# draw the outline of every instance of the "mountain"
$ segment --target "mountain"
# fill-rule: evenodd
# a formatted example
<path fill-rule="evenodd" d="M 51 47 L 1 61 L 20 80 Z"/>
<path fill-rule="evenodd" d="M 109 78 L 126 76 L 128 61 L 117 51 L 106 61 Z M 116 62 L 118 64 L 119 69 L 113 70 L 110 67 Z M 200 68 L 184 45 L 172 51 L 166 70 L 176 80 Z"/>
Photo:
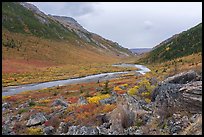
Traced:
<path fill-rule="evenodd" d="M 162 42 L 158 45 L 153 48 L 151 52 L 147 53 L 147 54 L 145 57 L 140 59 L 140 62 L 149 63 L 157 62 L 161 62 L 175 59 L 181 57 L 189 55 L 200 52 L 202 52 L 202 23 L 199 24 L 193 27 L 188 30 L 184 31 L 179 34 L 174 35 L 170 38 Z"/>
<path fill-rule="evenodd" d="M 13 58 L 18 59 L 35 59 L 40 60 L 51 61 L 57 63 L 70 63 L 73 59 L 77 62 L 81 62 L 86 61 L 90 62 L 95 61 L 107 61 L 111 60 L 110 58 L 114 59 L 132 56 L 132 52 L 125 48 L 124 48 L 117 43 L 110 40 L 105 39 L 98 35 L 88 31 L 81 26 L 76 20 L 70 17 L 47 15 L 41 11 L 35 6 L 31 4 L 23 2 L 2 2 L 2 35 L 3 59 Z"/>
<path fill-rule="evenodd" d="M 130 49 L 132 52 L 139 55 L 147 52 L 151 51 L 151 48 L 133 48 L 135 49 Z"/>

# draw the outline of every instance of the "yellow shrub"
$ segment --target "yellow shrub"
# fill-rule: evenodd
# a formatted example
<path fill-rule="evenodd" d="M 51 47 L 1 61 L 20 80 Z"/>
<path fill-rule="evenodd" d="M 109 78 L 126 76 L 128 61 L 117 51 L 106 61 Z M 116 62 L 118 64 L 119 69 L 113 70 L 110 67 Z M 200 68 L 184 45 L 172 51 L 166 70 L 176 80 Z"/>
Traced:
<path fill-rule="evenodd" d="M 149 98 L 145 98 L 145 102 L 148 103 L 152 102 L 151 101 Z"/>
<path fill-rule="evenodd" d="M 130 89 L 129 89 L 127 93 L 130 95 L 135 95 L 137 92 L 139 87 L 137 86 L 134 87 Z"/>
<path fill-rule="evenodd" d="M 29 135 L 42 135 L 43 133 L 42 129 L 40 128 L 31 128 L 33 127 L 27 129 Z"/>
<path fill-rule="evenodd" d="M 150 92 L 144 92 L 140 95 L 145 96 L 149 96 L 150 94 Z"/>
<path fill-rule="evenodd" d="M 89 103 L 99 103 L 99 100 L 106 99 L 104 98 L 109 98 L 111 96 L 108 94 L 102 94 L 104 95 L 99 95 L 92 97 L 88 97 L 87 99 Z"/>
<path fill-rule="evenodd" d="M 122 90 L 120 87 L 116 86 L 115 88 L 114 86 L 114 91 L 117 91 Z"/>
<path fill-rule="evenodd" d="M 10 98 L 10 96 L 2 96 L 3 101 L 4 100 Z"/>
<path fill-rule="evenodd" d="M 48 103 L 52 100 L 48 99 L 43 99 L 45 100 L 40 100 L 39 103 Z"/>
<path fill-rule="evenodd" d="M 120 86 L 126 87 L 129 85 L 127 84 L 123 84 Z"/>

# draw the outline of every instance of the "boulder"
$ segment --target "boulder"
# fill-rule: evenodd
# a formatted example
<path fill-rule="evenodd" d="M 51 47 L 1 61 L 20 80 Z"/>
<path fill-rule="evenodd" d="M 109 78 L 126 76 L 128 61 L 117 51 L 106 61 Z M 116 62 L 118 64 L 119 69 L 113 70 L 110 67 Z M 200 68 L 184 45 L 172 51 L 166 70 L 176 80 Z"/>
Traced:
<path fill-rule="evenodd" d="M 116 102 L 116 97 L 111 96 L 113 97 L 103 99 L 98 101 L 100 102 L 100 103 L 104 105 L 105 104 L 112 104 Z"/>
<path fill-rule="evenodd" d="M 47 122 L 47 120 L 44 115 L 43 113 L 37 113 L 32 115 L 31 114 L 30 118 L 27 123 L 26 126 L 34 126 L 39 124 L 43 124 L 46 120 Z"/>
<path fill-rule="evenodd" d="M 80 96 L 78 102 L 78 104 L 84 105 L 82 104 L 87 104 L 89 102 L 82 96 Z"/>
<path fill-rule="evenodd" d="M 98 132 L 99 130 L 99 135 L 108 135 L 109 133 L 109 131 L 111 123 L 103 123 L 102 125 L 98 126 L 97 125 Z"/>
<path fill-rule="evenodd" d="M 8 109 L 10 106 L 10 104 L 6 102 L 2 104 L 2 110 L 3 108 Z"/>
<path fill-rule="evenodd" d="M 79 126 L 73 126 L 69 127 L 69 129 L 67 133 L 67 135 L 98 135 L 99 133 L 98 129 L 93 127 Z"/>
<path fill-rule="evenodd" d="M 50 126 L 48 126 L 49 127 L 45 127 L 43 130 L 43 133 L 46 135 L 52 135 L 54 132 L 54 127 Z"/>
<path fill-rule="evenodd" d="M 64 107 L 68 107 L 68 104 L 64 101 L 61 99 L 56 99 L 52 104 L 52 106 L 58 106 L 59 105 Z"/>
<path fill-rule="evenodd" d="M 111 112 L 110 121 L 111 124 L 110 129 L 111 132 L 116 132 L 120 134 L 124 132 L 123 130 L 129 127 L 134 125 L 135 115 L 134 111 L 133 113 L 133 108 L 131 108 L 131 105 L 127 102 L 131 100 L 128 100 L 128 98 L 129 98 L 133 99 L 128 95 L 122 95 L 118 97 L 117 101 L 117 105 L 116 109 L 115 109 Z M 135 102 L 133 100 L 131 101 Z"/>

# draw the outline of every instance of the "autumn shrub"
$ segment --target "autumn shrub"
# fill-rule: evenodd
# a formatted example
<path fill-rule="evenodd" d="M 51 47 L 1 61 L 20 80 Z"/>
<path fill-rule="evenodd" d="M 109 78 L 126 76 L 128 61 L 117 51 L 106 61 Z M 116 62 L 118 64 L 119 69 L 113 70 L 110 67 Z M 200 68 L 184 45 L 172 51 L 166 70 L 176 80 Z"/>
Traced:
<path fill-rule="evenodd" d="M 48 103 L 52 100 L 48 99 L 43 99 L 45 100 L 40 100 L 39 103 L 47 104 Z"/>
<path fill-rule="evenodd" d="M 27 129 L 27 133 L 30 135 L 42 135 L 43 134 L 43 130 L 41 128 L 35 127 L 31 127 Z"/>
<path fill-rule="evenodd" d="M 118 91 L 122 90 L 119 86 L 115 86 L 117 87 L 114 87 L 114 91 Z"/>
<path fill-rule="evenodd" d="M 22 122 L 15 122 L 15 124 L 13 126 L 13 131 L 16 132 L 24 133 L 26 128 L 26 124 L 25 126 L 24 122 L 20 121 Z"/>
<path fill-rule="evenodd" d="M 47 126 L 51 126 L 55 128 L 55 129 L 59 127 L 60 121 L 59 117 L 52 117 L 52 118 L 45 122 L 44 125 Z"/>
<path fill-rule="evenodd" d="M 106 98 L 109 98 L 110 96 L 110 94 L 101 94 L 103 95 L 99 95 L 92 97 L 88 97 L 87 99 L 89 103 L 94 103 L 98 104 L 100 102 L 98 101 Z"/>
<path fill-rule="evenodd" d="M 127 93 L 130 95 L 135 95 L 138 91 L 139 87 L 137 86 L 132 87 L 134 88 L 129 89 Z"/>
<path fill-rule="evenodd" d="M 128 90 L 128 94 L 133 95 L 137 95 L 146 97 L 150 96 L 151 93 L 155 87 L 155 86 L 150 84 L 150 83 L 147 79 L 143 79 L 137 84 L 138 85 Z"/>
<path fill-rule="evenodd" d="M 78 99 L 80 98 L 77 97 L 69 97 L 68 100 L 69 103 L 77 103 Z"/>
<path fill-rule="evenodd" d="M 7 102 L 8 101 L 15 102 L 19 100 L 20 99 L 16 96 L 10 96 L 6 97 Z"/>
<path fill-rule="evenodd" d="M 145 102 L 148 103 L 152 102 L 151 101 L 151 99 L 147 98 L 145 98 Z"/>
<path fill-rule="evenodd" d="M 107 104 L 103 106 L 102 111 L 105 113 L 109 112 L 115 109 L 116 107 L 116 105 L 114 104 Z"/>

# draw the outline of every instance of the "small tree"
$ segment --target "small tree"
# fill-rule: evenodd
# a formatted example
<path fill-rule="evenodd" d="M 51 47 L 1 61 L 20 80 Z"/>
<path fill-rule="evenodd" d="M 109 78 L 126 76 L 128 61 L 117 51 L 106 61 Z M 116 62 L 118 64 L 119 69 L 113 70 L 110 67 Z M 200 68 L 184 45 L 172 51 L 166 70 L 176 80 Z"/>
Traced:
<path fill-rule="evenodd" d="M 106 94 L 110 92 L 110 90 L 108 86 L 109 82 L 110 81 L 106 80 L 103 90 L 101 93 L 104 94 Z"/>

